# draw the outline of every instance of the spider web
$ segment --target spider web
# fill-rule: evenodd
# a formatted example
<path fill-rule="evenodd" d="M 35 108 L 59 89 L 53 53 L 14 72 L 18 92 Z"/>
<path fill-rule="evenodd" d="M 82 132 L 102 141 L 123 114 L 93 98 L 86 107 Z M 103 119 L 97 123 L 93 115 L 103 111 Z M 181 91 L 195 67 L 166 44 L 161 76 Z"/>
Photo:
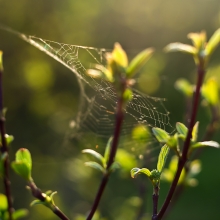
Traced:
<path fill-rule="evenodd" d="M 11 30 L 9 30 L 27 42 L 56 60 L 66 67 L 74 73 L 78 82 L 80 90 L 80 103 L 77 118 L 70 123 L 72 129 L 71 133 L 73 137 L 82 138 L 81 134 L 88 131 L 93 133 L 96 137 L 105 138 L 109 138 L 113 133 L 115 117 L 115 110 L 117 102 L 117 96 L 114 89 L 110 83 L 101 79 L 93 78 L 87 74 L 87 69 L 93 68 L 95 64 L 105 65 L 106 63 L 105 55 L 109 50 L 102 48 L 98 48 L 74 45 L 66 44 L 47 40 L 32 36 L 28 36 Z M 150 127 L 158 127 L 165 129 L 171 127 L 169 120 L 169 113 L 166 109 L 163 103 L 164 103 L 165 99 L 161 98 L 152 97 L 142 93 L 132 88 L 133 94 L 133 98 L 127 105 L 125 111 L 125 118 L 122 129 L 122 135 L 130 138 L 132 130 L 136 125 L 141 124 Z M 135 146 L 133 141 L 127 142 L 122 145 L 134 150 Z"/>

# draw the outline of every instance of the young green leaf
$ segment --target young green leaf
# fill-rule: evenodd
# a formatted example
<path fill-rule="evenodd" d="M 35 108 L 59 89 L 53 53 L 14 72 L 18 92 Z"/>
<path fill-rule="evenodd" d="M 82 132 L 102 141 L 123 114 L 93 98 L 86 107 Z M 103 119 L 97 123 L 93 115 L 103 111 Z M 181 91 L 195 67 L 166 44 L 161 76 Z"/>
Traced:
<path fill-rule="evenodd" d="M 110 151 L 112 143 L 113 137 L 110 137 L 107 143 L 104 155 L 105 163 L 106 161 L 106 164 L 109 159 Z"/>
<path fill-rule="evenodd" d="M 151 138 L 151 134 L 149 128 L 141 124 L 140 124 L 136 126 L 135 126 L 133 130 L 132 131 L 132 139 L 136 141 L 143 142 L 147 143 L 146 142 L 146 140 L 150 139 Z"/>
<path fill-rule="evenodd" d="M 214 141 L 206 141 L 202 142 L 198 142 L 193 145 L 192 144 L 192 148 L 195 148 L 208 147 L 220 148 L 220 147 L 219 143 L 218 143 Z"/>
<path fill-rule="evenodd" d="M 157 169 L 160 173 L 162 172 L 163 168 L 165 165 L 166 161 L 169 151 L 170 148 L 165 144 L 161 149 L 160 153 L 158 158 Z"/>
<path fill-rule="evenodd" d="M 125 68 L 126 66 L 127 68 L 128 62 L 127 55 L 119 43 L 115 43 L 113 51 L 111 55 L 112 55 L 112 58 L 117 64 L 118 65 Z"/>
<path fill-rule="evenodd" d="M 86 149 L 82 151 L 82 153 L 86 153 L 93 156 L 94 157 L 104 166 L 105 166 L 105 160 L 103 156 L 97 152 L 91 149 Z"/>
<path fill-rule="evenodd" d="M 6 211 L 8 209 L 8 205 L 7 198 L 4 194 L 0 194 L 0 212 Z"/>
<path fill-rule="evenodd" d="M 126 103 L 132 100 L 133 96 L 133 94 L 131 90 L 132 89 L 126 89 L 123 94 L 123 99 L 125 102 Z"/>
<path fill-rule="evenodd" d="M 206 40 L 207 40 L 206 33 L 205 31 L 201 31 L 200 33 L 190 33 L 186 36 L 190 39 L 191 39 L 193 44 L 195 48 L 199 51 L 205 48 Z"/>
<path fill-rule="evenodd" d="M 85 162 L 85 165 L 100 171 L 104 174 L 106 173 L 106 171 L 99 163 L 92 161 L 88 161 L 90 162 Z"/>
<path fill-rule="evenodd" d="M 152 49 L 154 48 L 148 48 L 141 52 L 133 58 L 129 65 L 128 66 L 126 70 L 126 75 L 129 77 L 133 77 L 143 66 L 150 58 L 151 57 L 154 50 Z"/>
<path fill-rule="evenodd" d="M 12 214 L 13 220 L 21 219 L 22 218 L 26 217 L 28 214 L 29 213 L 27 209 L 21 209 L 14 211 Z"/>
<path fill-rule="evenodd" d="M 206 51 L 207 55 L 208 55 L 210 56 L 216 48 L 220 42 L 220 28 L 216 30 L 210 39 L 206 46 Z"/>
<path fill-rule="evenodd" d="M 209 78 L 203 86 L 202 89 L 202 94 L 203 96 L 209 104 L 214 106 L 218 104 L 219 102 L 219 90 L 218 83 L 216 78 L 212 77 L 213 78 Z"/>
<path fill-rule="evenodd" d="M 185 136 L 187 135 L 188 129 L 185 125 L 179 122 L 176 123 L 176 128 L 179 134 L 181 134 Z"/>
<path fill-rule="evenodd" d="M 193 128 L 192 133 L 192 141 L 195 142 L 197 140 L 198 136 L 198 132 L 199 122 L 196 122 L 196 123 Z"/>
<path fill-rule="evenodd" d="M 133 168 L 131 171 L 131 176 L 132 178 L 136 178 L 138 174 L 142 174 L 140 173 L 147 175 L 149 178 L 151 175 L 151 173 L 149 169 L 145 168 L 140 169 L 138 168 Z"/>
<path fill-rule="evenodd" d="M 192 97 L 194 89 L 192 85 L 185 79 L 178 79 L 175 84 L 175 88 L 182 92 L 185 96 L 190 97 Z"/>
<path fill-rule="evenodd" d="M 197 49 L 194 47 L 190 45 L 184 44 L 177 42 L 175 43 L 171 43 L 166 46 L 165 49 L 166 52 L 179 52 L 177 51 L 183 52 L 194 55 L 198 54 L 197 53 Z"/>
<path fill-rule="evenodd" d="M 31 173 L 32 169 L 32 161 L 30 152 L 26 149 L 25 148 L 21 148 L 16 152 L 16 156 L 15 161 L 12 162 L 11 165 L 14 170 L 16 173 L 24 178 L 29 181 L 32 181 Z"/>
<path fill-rule="evenodd" d="M 31 175 L 31 171 L 29 166 L 27 162 L 19 162 L 13 161 L 11 164 L 12 169 L 20 176 L 27 180 L 27 181 L 31 181 L 32 180 Z"/>
<path fill-rule="evenodd" d="M 26 162 L 31 170 L 32 166 L 32 162 L 31 155 L 28 149 L 22 148 L 20 148 L 16 153 L 15 157 L 15 161 L 18 162 Z"/>
<path fill-rule="evenodd" d="M 161 143 L 166 143 L 170 137 L 168 133 L 162 129 L 154 127 L 153 129 L 152 127 L 152 130 L 157 140 Z"/>

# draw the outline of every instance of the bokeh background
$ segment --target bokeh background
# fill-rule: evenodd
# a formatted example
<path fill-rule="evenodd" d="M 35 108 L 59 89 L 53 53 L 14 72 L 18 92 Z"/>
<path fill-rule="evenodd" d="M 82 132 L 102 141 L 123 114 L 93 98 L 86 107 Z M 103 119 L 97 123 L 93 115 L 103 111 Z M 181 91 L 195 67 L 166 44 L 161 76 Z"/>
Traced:
<path fill-rule="evenodd" d="M 114 42 L 119 42 L 131 57 L 146 47 L 153 47 L 157 49 L 150 63 L 144 70 L 145 74 L 140 75 L 136 87 L 141 91 L 150 95 L 166 98 L 165 106 L 170 113 L 170 123 L 175 127 L 175 122 L 184 120 L 185 103 L 183 95 L 175 90 L 174 84 L 177 79 L 183 77 L 188 79 L 191 83 L 195 83 L 195 67 L 192 58 L 183 54 L 165 54 L 162 49 L 169 43 L 178 41 L 186 43 L 190 42 L 186 37 L 189 32 L 198 32 L 205 29 L 209 38 L 220 25 L 220 2 L 216 0 L 169 0 L 165 1 L 157 0 L 125 0 L 63 0 L 18 0 L 0 0 L 0 23 L 20 32 L 55 41 L 70 44 L 112 49 Z M 34 163 L 33 168 L 33 176 L 38 186 L 44 191 L 50 189 L 59 193 L 55 196 L 55 201 L 62 210 L 72 219 L 77 219 L 82 214 L 82 220 L 90 208 L 102 175 L 88 168 L 83 163 L 89 159 L 81 155 L 81 151 L 85 147 L 80 140 L 76 140 L 71 136 L 70 121 L 75 119 L 78 111 L 80 92 L 75 75 L 68 69 L 11 33 L 0 30 L 0 48 L 4 53 L 4 104 L 8 108 L 7 117 L 7 132 L 16 138 L 11 147 L 11 157 L 13 161 L 15 151 L 22 147 L 27 148 L 31 151 Z M 124 220 L 147 219 L 151 212 L 151 198 L 152 190 L 149 182 L 144 176 L 134 180 L 130 178 L 129 169 L 135 162 L 131 154 L 128 154 L 123 168 L 112 175 L 100 205 L 100 219 Z M 195 188 L 187 188 L 166 218 L 170 220 L 177 220 L 193 219 L 197 220 L 218 219 L 220 215 L 220 194 L 219 187 L 220 183 L 219 168 L 220 152 L 215 149 L 205 149 L 201 155 L 203 171 L 198 176 L 199 185 Z M 29 208 L 30 212 L 26 219 L 38 220 L 43 219 L 58 219 L 50 211 L 42 206 L 28 207 L 33 198 L 25 188 L 25 182 L 11 171 L 14 204 L 15 208 Z M 220 84 L 220 47 L 215 53 L 210 63 L 209 75 L 215 74 Z M 201 138 L 206 125 L 210 119 L 206 109 L 202 107 L 199 116 Z M 88 142 L 94 149 L 97 144 L 91 134 L 87 133 L 80 136 L 84 143 Z M 161 187 L 160 200 L 161 205 L 168 189 L 168 183 L 162 183 Z M 142 192 L 144 204 L 141 209 L 140 191 L 140 185 L 146 187 Z M 212 139 L 220 142 L 219 130 Z M 142 218 L 137 217 L 141 210 Z M 154 166 L 156 161 L 152 160 Z"/>

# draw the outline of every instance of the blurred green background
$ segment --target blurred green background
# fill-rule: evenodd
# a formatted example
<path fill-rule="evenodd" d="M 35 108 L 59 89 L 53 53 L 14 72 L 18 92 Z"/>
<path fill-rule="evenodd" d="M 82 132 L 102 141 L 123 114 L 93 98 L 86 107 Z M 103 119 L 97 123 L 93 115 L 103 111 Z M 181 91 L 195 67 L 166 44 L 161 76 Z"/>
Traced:
<path fill-rule="evenodd" d="M 157 49 L 148 66 L 142 71 L 147 73 L 141 75 L 136 86 L 141 91 L 151 95 L 166 98 L 165 106 L 170 113 L 171 123 L 174 127 L 176 121 L 183 121 L 185 108 L 184 97 L 174 89 L 174 82 L 183 76 L 195 84 L 195 70 L 193 59 L 183 54 L 165 54 L 162 49 L 169 43 L 178 41 L 186 43 L 190 42 L 186 37 L 189 32 L 198 32 L 206 29 L 208 37 L 220 26 L 220 2 L 216 0 L 169 0 L 165 1 L 127 0 L 63 0 L 18 0 L 0 0 L 0 23 L 20 32 L 50 40 L 71 44 L 112 49 L 114 42 L 119 42 L 131 57 L 146 47 L 153 47 Z M 89 211 L 102 175 L 86 167 L 82 164 L 89 159 L 80 153 L 85 147 L 83 143 L 88 142 L 94 149 L 97 143 L 92 134 L 86 133 L 81 136 L 82 141 L 71 138 L 70 121 L 76 118 L 79 102 L 79 88 L 75 76 L 71 71 L 30 45 L 8 32 L 0 30 L 0 48 L 4 53 L 4 104 L 8 108 L 7 117 L 7 132 L 15 137 L 11 150 L 11 160 L 16 150 L 22 147 L 27 148 L 31 151 L 34 160 L 33 171 L 33 176 L 37 185 L 44 191 L 50 189 L 59 193 L 54 197 L 57 204 L 71 219 L 77 219 L 77 215 L 84 215 Z M 215 149 L 206 149 L 201 156 L 203 171 L 198 177 L 199 185 L 195 188 L 188 188 L 166 218 L 170 220 L 177 220 L 193 219 L 197 220 L 218 219 L 220 215 L 220 176 L 218 171 L 220 156 L 220 152 Z M 122 171 L 118 171 L 111 176 L 109 184 L 102 199 L 99 210 L 103 219 L 132 220 L 137 219 L 141 204 L 139 197 L 141 184 L 147 187 L 145 193 L 141 191 L 144 196 L 144 206 L 143 219 L 147 219 L 151 212 L 151 198 L 152 190 L 148 179 L 142 176 L 134 180 L 130 178 L 129 169 L 132 164 L 132 157 L 129 153 L 127 170 L 125 165 Z M 30 194 L 25 188 L 25 182 L 11 172 L 14 204 L 16 209 L 27 208 L 33 199 Z M 28 219 L 36 220 L 43 219 L 58 219 L 50 211 L 43 207 L 31 207 Z M 208 75 L 216 75 L 220 84 L 220 47 L 211 60 Z M 201 137 L 210 116 L 203 107 L 199 113 Z M 161 187 L 160 200 L 161 205 L 168 189 L 168 184 L 162 183 Z M 219 130 L 213 139 L 220 142 Z M 150 165 L 156 165 L 154 159 Z"/>

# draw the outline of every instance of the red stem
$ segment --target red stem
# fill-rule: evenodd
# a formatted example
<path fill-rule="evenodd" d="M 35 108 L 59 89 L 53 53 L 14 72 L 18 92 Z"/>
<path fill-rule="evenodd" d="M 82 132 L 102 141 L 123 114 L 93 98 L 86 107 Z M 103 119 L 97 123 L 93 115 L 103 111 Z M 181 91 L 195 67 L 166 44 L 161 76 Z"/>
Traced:
<path fill-rule="evenodd" d="M 12 220 L 12 214 L 14 210 L 13 207 L 13 205 L 11 193 L 11 189 L 10 187 L 11 183 L 9 177 L 9 168 L 10 164 L 9 157 L 9 151 L 6 140 L 5 135 L 6 135 L 5 126 L 5 118 L 3 114 L 3 96 L 2 81 L 3 69 L 1 69 L 0 72 L 0 129 L 2 146 L 1 149 L 2 154 L 6 154 L 6 158 L 4 160 L 4 175 L 3 179 L 8 205 L 9 220 Z"/>
<path fill-rule="evenodd" d="M 200 96 L 200 91 L 205 73 L 204 65 L 201 61 L 200 64 L 198 66 L 198 71 L 197 69 L 198 77 L 196 87 L 195 95 L 193 101 L 193 107 L 191 115 L 190 122 L 186 139 L 184 143 L 182 155 L 179 159 L 177 170 L 173 181 L 167 196 L 163 205 L 157 217 L 157 220 L 161 220 L 169 205 L 176 188 L 179 179 L 183 168 L 187 160 L 187 156 L 190 145 L 190 139 L 191 141 L 193 127 L 195 123 L 197 113 L 199 104 Z"/>
<path fill-rule="evenodd" d="M 91 220 L 98 206 L 105 188 L 107 184 L 109 176 L 109 172 L 108 172 L 111 167 L 112 163 L 113 164 L 117 149 L 120 135 L 120 133 L 124 117 L 123 107 L 124 101 L 122 96 L 119 98 L 117 106 L 116 119 L 114 134 L 112 144 L 108 162 L 107 165 L 107 174 L 103 176 L 102 180 L 95 198 L 93 205 L 89 214 L 86 220 Z M 122 93 L 123 95 L 124 90 L 123 88 Z"/>

